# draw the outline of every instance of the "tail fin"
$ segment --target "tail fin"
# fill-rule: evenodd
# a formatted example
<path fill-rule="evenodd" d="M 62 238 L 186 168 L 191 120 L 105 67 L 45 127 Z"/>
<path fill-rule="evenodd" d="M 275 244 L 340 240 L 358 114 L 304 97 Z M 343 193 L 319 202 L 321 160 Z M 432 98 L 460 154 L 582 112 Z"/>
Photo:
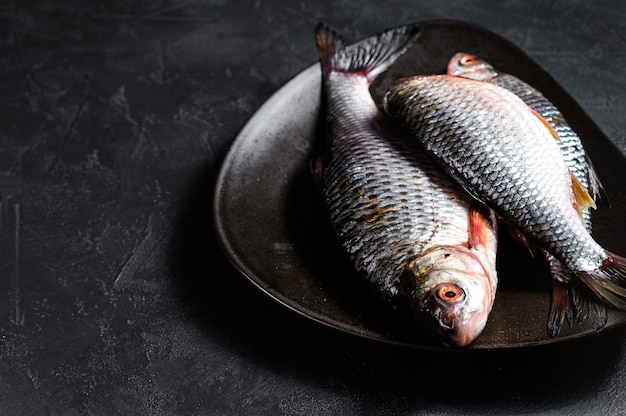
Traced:
<path fill-rule="evenodd" d="M 585 288 L 572 287 L 570 290 L 572 303 L 576 312 L 577 323 L 591 327 L 596 331 L 601 329 L 606 325 L 608 318 L 606 306 L 590 296 L 587 290 L 582 290 Z"/>
<path fill-rule="evenodd" d="M 580 325 L 592 328 L 597 331 L 604 327 L 608 318 L 606 306 L 580 282 L 573 278 L 571 273 L 561 262 L 545 251 L 541 250 L 550 270 L 552 282 L 552 292 L 550 310 L 547 325 L 548 334 L 552 339 L 558 336 L 566 318 L 570 328 L 575 320 Z"/>
<path fill-rule="evenodd" d="M 626 259 L 606 251 L 607 258 L 599 269 L 589 272 L 576 272 L 576 276 L 601 300 L 621 310 L 626 311 Z"/>
<path fill-rule="evenodd" d="M 411 47 L 421 32 L 421 28 L 414 26 L 406 26 L 385 31 L 352 45 L 344 46 L 343 40 L 329 27 L 321 23 L 316 26 L 316 44 L 325 75 L 332 71 L 355 73 L 362 73 L 370 82 L 387 69 L 403 54 Z"/>
<path fill-rule="evenodd" d="M 564 282 L 554 278 L 552 280 L 552 292 L 550 310 L 547 325 L 548 335 L 552 338 L 556 338 L 559 334 L 565 318 L 571 328 L 575 319 L 578 324 L 592 329 L 596 331 L 601 329 L 606 325 L 608 317 L 606 306 L 600 301 L 584 287 L 579 287 L 581 283 L 574 280 L 570 282 Z"/>

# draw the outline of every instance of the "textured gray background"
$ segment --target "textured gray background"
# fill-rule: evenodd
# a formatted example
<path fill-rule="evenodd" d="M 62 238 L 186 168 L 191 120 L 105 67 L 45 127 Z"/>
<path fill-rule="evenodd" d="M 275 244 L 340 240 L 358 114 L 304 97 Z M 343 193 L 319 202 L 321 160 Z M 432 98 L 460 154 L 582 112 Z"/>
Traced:
<path fill-rule="evenodd" d="M 358 39 L 389 27 L 426 19 L 453 18 L 477 23 L 513 41 L 549 71 L 582 106 L 622 152 L 626 154 L 626 77 L 626 3 L 615 1 L 462 1 L 208 1 L 26 2 L 7 0 L 0 7 L 0 415 L 200 414 L 355 415 L 532 414 L 626 414 L 626 341 L 623 329 L 558 347 L 484 354 L 418 352 L 374 344 L 319 327 L 274 304 L 230 268 L 214 241 L 210 225 L 211 186 L 221 159 L 247 119 L 283 83 L 316 60 L 312 31 L 319 20 L 339 28 L 348 39 Z"/>

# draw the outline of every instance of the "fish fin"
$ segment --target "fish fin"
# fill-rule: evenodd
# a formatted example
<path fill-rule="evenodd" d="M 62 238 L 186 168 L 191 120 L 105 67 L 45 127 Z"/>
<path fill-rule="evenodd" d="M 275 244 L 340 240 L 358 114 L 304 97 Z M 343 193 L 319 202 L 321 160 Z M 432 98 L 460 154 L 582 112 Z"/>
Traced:
<path fill-rule="evenodd" d="M 316 28 L 316 41 L 323 68 L 325 74 L 334 71 L 353 73 L 362 73 L 370 82 L 387 69 L 403 54 L 411 47 L 421 32 L 421 28 L 417 26 L 406 26 L 381 32 L 377 35 L 351 45 L 344 46 L 340 37 L 327 25 L 319 23 Z"/>
<path fill-rule="evenodd" d="M 315 33 L 316 43 L 318 54 L 320 58 L 325 76 L 333 69 L 335 65 L 333 61 L 339 50 L 343 48 L 344 41 L 338 34 L 329 27 L 320 22 L 316 28 Z"/>
<path fill-rule="evenodd" d="M 607 307 L 590 294 L 587 290 L 582 290 L 585 289 L 574 286 L 570 290 L 572 302 L 574 306 L 576 319 L 578 324 L 590 327 L 597 331 L 601 329 L 606 325 L 608 318 Z"/>
<path fill-rule="evenodd" d="M 471 248 L 479 249 L 484 248 L 488 250 L 496 251 L 497 237 L 497 219 L 493 210 L 479 203 L 474 203 L 470 206 L 469 213 L 469 244 Z"/>
<path fill-rule="evenodd" d="M 566 318 L 570 328 L 574 319 L 574 309 L 571 300 L 570 291 L 572 279 L 571 273 L 560 261 L 543 249 L 540 249 L 549 269 L 552 284 L 551 301 L 547 324 L 548 335 L 552 338 L 556 338 L 559 334 L 563 324 Z"/>
<path fill-rule="evenodd" d="M 527 107 L 536 118 L 548 129 L 555 140 L 560 141 L 560 137 L 552 125 L 541 115 L 531 107 L 527 105 Z"/>
<path fill-rule="evenodd" d="M 550 310 L 547 325 L 548 335 L 552 338 L 557 338 L 564 322 L 566 319 L 570 327 L 573 325 L 574 321 L 579 325 L 590 328 L 595 331 L 602 329 L 606 324 L 608 320 L 608 313 L 606 305 L 599 301 L 584 288 L 580 287 L 574 282 L 563 282 L 557 279 L 552 279 L 552 289 Z"/>
<path fill-rule="evenodd" d="M 619 309 L 626 311 L 626 259 L 609 252 L 605 251 L 607 257 L 600 268 L 592 271 L 579 271 L 574 273 L 581 282 L 585 284 L 588 289 L 602 301 Z"/>
<path fill-rule="evenodd" d="M 591 328 L 596 331 L 602 329 L 606 324 L 608 318 L 607 309 L 596 297 L 585 288 L 580 286 L 580 282 L 572 279 L 573 275 L 561 262 L 546 252 L 542 251 L 550 269 L 552 284 L 551 303 L 547 325 L 548 335 L 552 338 L 556 338 L 559 334 L 565 318 L 571 328 L 575 320 L 577 324 Z"/>
<path fill-rule="evenodd" d="M 566 318 L 570 326 L 572 325 L 574 313 L 570 299 L 569 284 L 554 278 L 552 280 L 552 287 L 550 308 L 547 323 L 547 331 L 550 338 L 557 338 Z"/>
<path fill-rule="evenodd" d="M 611 203 L 609 197 L 600 181 L 598 176 L 588 155 L 585 152 L 585 160 L 588 168 L 587 171 L 587 178 L 589 185 L 589 192 L 591 196 L 599 207 L 611 208 Z"/>
<path fill-rule="evenodd" d="M 596 205 L 592 197 L 591 197 L 586 189 L 574 175 L 570 173 L 574 201 L 574 205 L 578 212 L 580 217 L 583 218 L 583 211 L 584 211 L 590 208 L 597 209 Z"/>

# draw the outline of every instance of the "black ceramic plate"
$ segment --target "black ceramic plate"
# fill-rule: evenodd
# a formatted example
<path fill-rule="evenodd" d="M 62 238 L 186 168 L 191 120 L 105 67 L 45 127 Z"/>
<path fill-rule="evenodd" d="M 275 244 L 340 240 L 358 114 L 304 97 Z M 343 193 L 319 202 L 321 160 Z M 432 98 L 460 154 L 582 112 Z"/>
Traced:
<path fill-rule="evenodd" d="M 433 347 L 432 341 L 378 302 L 355 273 L 332 235 L 320 196 L 309 175 L 309 162 L 314 155 L 320 106 L 320 70 L 317 63 L 300 73 L 274 94 L 248 122 L 234 142 L 225 160 L 216 185 L 214 212 L 218 238 L 233 264 L 252 282 L 272 298 L 294 311 L 325 325 L 370 339 L 416 347 Z M 496 67 L 515 75 L 539 89 L 560 108 L 572 126 L 581 136 L 612 202 L 613 209 L 600 209 L 594 213 L 594 236 L 605 248 L 626 256 L 626 228 L 623 218 L 623 208 L 626 202 L 626 159 L 555 80 L 515 45 L 495 34 L 476 26 L 456 21 L 419 22 L 423 32 L 415 45 L 371 87 L 378 101 L 383 90 L 392 80 L 402 76 L 445 72 L 447 62 L 456 52 L 463 51 L 481 56 Z M 566 324 L 560 337 L 554 340 L 547 337 L 546 326 L 549 303 L 549 281 L 543 264 L 509 242 L 503 234 L 498 262 L 500 283 L 493 311 L 484 333 L 468 348 L 475 349 L 493 349 L 540 345 L 589 335 L 594 332 L 576 325 L 569 329 Z M 611 311 L 606 329 L 618 326 L 626 320 L 626 313 Z"/>

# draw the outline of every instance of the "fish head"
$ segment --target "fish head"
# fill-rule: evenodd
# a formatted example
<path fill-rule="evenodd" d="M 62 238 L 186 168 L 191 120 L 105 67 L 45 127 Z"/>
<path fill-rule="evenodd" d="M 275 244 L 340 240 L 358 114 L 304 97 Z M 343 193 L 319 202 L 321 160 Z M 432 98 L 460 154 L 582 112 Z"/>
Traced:
<path fill-rule="evenodd" d="M 428 329 L 444 346 L 463 347 L 475 340 L 485 327 L 492 307 L 495 295 L 495 270 L 485 266 L 486 262 L 479 253 L 465 247 L 449 246 L 434 247 L 421 256 L 411 260 L 402 274 L 399 295 L 409 307 L 420 323 Z"/>
<path fill-rule="evenodd" d="M 448 63 L 447 74 L 449 75 L 482 81 L 487 81 L 498 75 L 495 69 L 487 62 L 473 55 L 461 52 L 459 52 L 452 57 Z"/>

